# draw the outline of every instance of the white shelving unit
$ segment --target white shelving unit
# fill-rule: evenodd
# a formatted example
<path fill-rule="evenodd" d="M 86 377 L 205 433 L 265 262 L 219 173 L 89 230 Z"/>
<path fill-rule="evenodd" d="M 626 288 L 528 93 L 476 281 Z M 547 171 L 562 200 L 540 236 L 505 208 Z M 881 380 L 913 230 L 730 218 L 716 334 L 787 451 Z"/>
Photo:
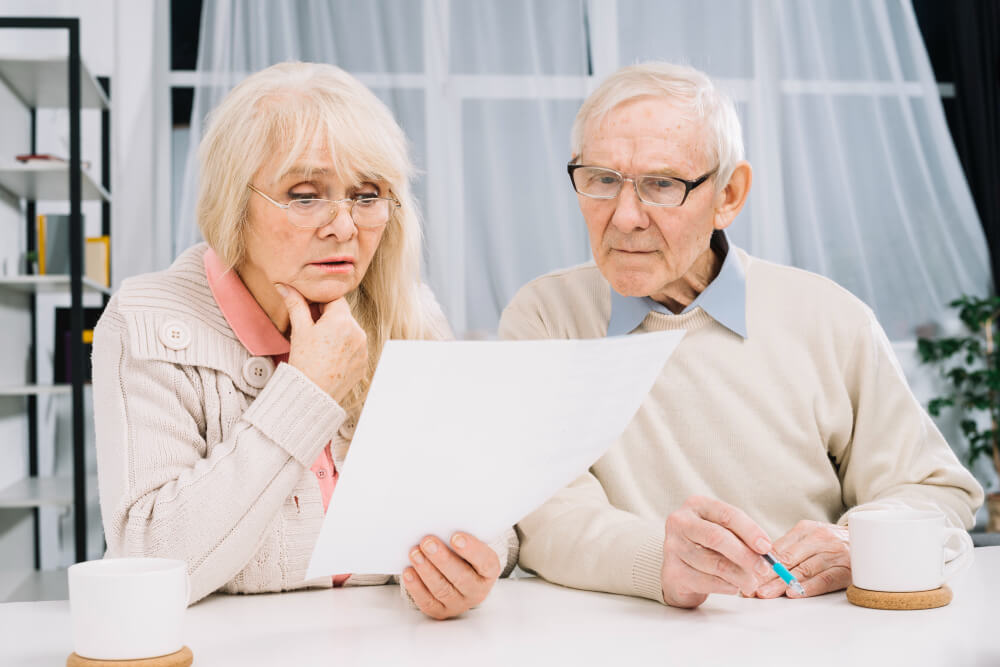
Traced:
<path fill-rule="evenodd" d="M 73 502 L 73 477 L 68 476 L 37 477 L 24 479 L 0 490 L 0 507 L 9 508 L 59 507 L 71 506 Z M 97 501 L 97 479 L 96 475 L 87 476 L 88 500 Z"/>
<path fill-rule="evenodd" d="M 34 570 L 0 570 L 0 601 L 9 602 L 42 601 L 51 600 L 66 600 L 68 596 L 68 586 L 66 569 L 60 569 L 42 571 Z"/>
<path fill-rule="evenodd" d="M 0 55 L 0 78 L 21 102 L 28 108 L 68 108 L 70 104 L 67 82 L 69 77 L 68 58 L 64 56 L 47 56 L 27 57 L 14 54 Z M 104 109 L 110 108 L 110 100 L 81 60 L 80 65 L 80 108 Z"/>
<path fill-rule="evenodd" d="M 22 385 L 0 386 L 0 396 L 36 396 L 50 394 L 70 394 L 73 387 L 69 384 L 31 384 L 29 385 Z"/>
<path fill-rule="evenodd" d="M 0 166 L 0 187 L 11 193 L 26 199 L 37 200 L 56 200 L 65 199 L 69 168 L 66 163 L 47 161 L 33 161 L 25 163 L 5 163 Z M 110 194 L 98 183 L 93 178 L 86 169 L 81 169 L 82 185 L 82 200 L 87 201 L 110 200 Z"/>
<path fill-rule="evenodd" d="M 87 559 L 87 525 L 99 520 L 96 476 L 87 473 L 84 405 L 85 377 L 90 358 L 85 358 L 83 339 L 84 306 L 105 303 L 112 290 L 84 278 L 82 201 L 102 202 L 102 234 L 110 235 L 110 143 L 110 100 L 104 89 L 80 60 L 80 28 L 78 19 L 0 17 L 0 45 L 6 29 L 39 29 L 68 33 L 68 54 L 42 57 L 0 53 L 0 82 L 31 114 L 31 137 L 24 137 L 24 153 L 36 153 L 36 113 L 39 108 L 68 109 L 69 137 L 67 162 L 45 161 L 17 162 L 12 155 L 0 157 L 0 189 L 22 203 L 30 250 L 33 245 L 37 201 L 68 201 L 71 220 L 69 246 L 71 275 L 0 275 L 0 292 L 23 294 L 32 313 L 31 370 L 27 381 L 17 384 L 0 382 L 0 397 L 9 402 L 23 396 L 28 416 L 28 476 L 0 490 L 0 511 L 35 510 L 35 570 L 0 570 L 0 601 L 17 591 L 63 590 L 66 570 L 39 571 L 39 512 L 57 511 L 60 518 L 72 507 L 74 561 Z M 35 380 L 47 376 L 39 371 L 48 362 L 39 359 L 38 337 L 44 335 L 36 325 L 38 311 L 64 305 L 70 306 L 71 333 L 67 359 L 71 382 L 58 385 Z M 41 475 L 39 464 L 40 406 L 60 395 L 68 395 L 71 418 L 61 413 L 61 428 L 53 428 L 45 447 L 53 452 L 46 469 L 66 470 L 66 456 L 72 455 L 71 475 Z M 100 174 L 86 170 L 81 154 L 81 113 L 83 109 L 100 109 L 102 132 Z M 60 398 L 60 409 L 65 411 L 67 398 Z M 0 443 L 9 447 L 17 443 Z"/>
<path fill-rule="evenodd" d="M 0 290 L 9 290 L 21 292 L 48 293 L 69 293 L 71 276 L 67 275 L 20 275 L 18 276 L 0 276 Z M 111 292 L 110 288 L 96 283 L 86 278 L 82 278 L 84 293 L 100 294 L 110 296 Z"/>

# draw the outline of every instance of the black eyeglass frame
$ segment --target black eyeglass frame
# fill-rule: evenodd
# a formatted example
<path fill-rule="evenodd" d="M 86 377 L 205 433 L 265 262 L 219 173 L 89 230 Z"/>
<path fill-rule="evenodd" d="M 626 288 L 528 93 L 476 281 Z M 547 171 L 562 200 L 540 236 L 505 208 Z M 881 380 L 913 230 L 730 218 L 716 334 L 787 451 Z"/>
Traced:
<path fill-rule="evenodd" d="M 648 205 L 662 207 L 679 207 L 683 205 L 691 191 L 699 186 L 717 172 L 718 166 L 695 180 L 687 180 L 673 176 L 659 176 L 652 174 L 645 174 L 634 177 L 628 176 L 611 168 L 594 165 L 581 164 L 570 161 L 567 165 L 567 171 L 574 191 L 583 196 L 594 199 L 603 200 L 609 200 L 616 199 L 620 194 L 626 180 L 632 181 L 634 190 L 638 199 Z M 573 175 L 576 170 L 584 167 L 603 169 L 616 174 L 621 178 L 621 184 L 618 191 L 612 196 L 601 197 L 581 192 L 577 189 Z M 637 178 L 650 177 L 668 178 L 683 184 L 685 188 L 684 194 L 679 204 L 661 204 L 644 199 L 638 189 Z"/>

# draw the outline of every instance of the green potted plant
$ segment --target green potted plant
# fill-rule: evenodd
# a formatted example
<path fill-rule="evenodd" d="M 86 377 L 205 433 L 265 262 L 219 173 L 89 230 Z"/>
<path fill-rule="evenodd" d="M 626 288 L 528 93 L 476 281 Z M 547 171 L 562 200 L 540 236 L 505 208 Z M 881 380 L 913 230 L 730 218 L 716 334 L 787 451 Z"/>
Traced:
<path fill-rule="evenodd" d="M 1000 297 L 994 296 L 985 298 L 962 296 L 948 305 L 958 309 L 960 318 L 967 330 L 964 335 L 933 339 L 918 338 L 918 352 L 921 362 L 938 365 L 950 388 L 946 395 L 933 398 L 928 405 L 928 412 L 933 416 L 939 416 L 943 408 L 951 407 L 961 411 L 960 427 L 969 447 L 965 461 L 971 468 L 981 456 L 991 458 L 994 468 L 1000 476 L 1000 359 L 997 353 L 997 319 L 1000 314 Z M 1000 531 L 1000 492 L 987 495 L 989 518 L 987 530 L 995 532 Z"/>

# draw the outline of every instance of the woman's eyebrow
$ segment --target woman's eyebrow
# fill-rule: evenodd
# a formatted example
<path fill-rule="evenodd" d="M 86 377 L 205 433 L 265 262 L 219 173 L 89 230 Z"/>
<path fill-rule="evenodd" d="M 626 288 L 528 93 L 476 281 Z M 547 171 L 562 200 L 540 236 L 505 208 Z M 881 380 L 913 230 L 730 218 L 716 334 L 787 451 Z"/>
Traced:
<path fill-rule="evenodd" d="M 294 165 L 280 176 L 278 180 L 282 180 L 294 176 L 298 177 L 305 176 L 311 177 L 312 175 L 324 176 L 332 172 L 330 170 L 323 167 L 311 167 L 307 165 Z"/>

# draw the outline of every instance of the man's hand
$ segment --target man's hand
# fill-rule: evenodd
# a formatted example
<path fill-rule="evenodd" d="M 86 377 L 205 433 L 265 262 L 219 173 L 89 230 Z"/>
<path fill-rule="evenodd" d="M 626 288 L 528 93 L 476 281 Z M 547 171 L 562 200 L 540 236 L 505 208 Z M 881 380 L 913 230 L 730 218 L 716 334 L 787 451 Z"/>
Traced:
<path fill-rule="evenodd" d="M 403 573 L 404 586 L 417 606 L 430 617 L 441 620 L 456 616 L 479 604 L 485 599 L 501 572 L 499 558 L 489 546 L 471 535 L 456 533 L 451 540 L 451 548 L 433 535 L 424 538 L 418 547 L 413 548 L 410 553 L 410 560 L 413 566 L 405 569 Z"/>
<path fill-rule="evenodd" d="M 709 594 L 714 593 L 753 595 L 770 570 L 761 555 L 771 550 L 771 544 L 765 532 L 741 510 L 726 503 L 710 498 L 691 496 L 682 507 L 666 519 L 661 584 L 664 601 L 671 606 L 693 608 L 703 603 Z"/>
<path fill-rule="evenodd" d="M 845 588 L 851 581 L 848 531 L 846 527 L 814 521 L 803 520 L 797 523 L 789 532 L 774 543 L 773 553 L 791 572 L 799 581 L 809 597 Z M 786 593 L 786 585 L 772 572 L 768 581 L 758 588 L 756 595 L 761 598 L 774 598 Z M 787 590 L 788 597 L 801 597 L 793 591 Z"/>

